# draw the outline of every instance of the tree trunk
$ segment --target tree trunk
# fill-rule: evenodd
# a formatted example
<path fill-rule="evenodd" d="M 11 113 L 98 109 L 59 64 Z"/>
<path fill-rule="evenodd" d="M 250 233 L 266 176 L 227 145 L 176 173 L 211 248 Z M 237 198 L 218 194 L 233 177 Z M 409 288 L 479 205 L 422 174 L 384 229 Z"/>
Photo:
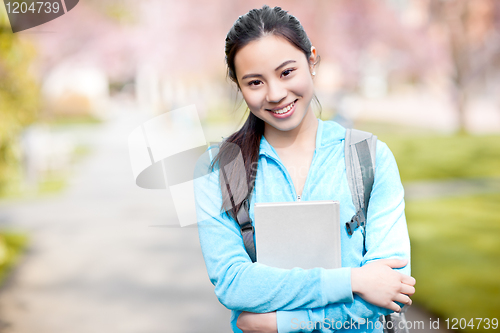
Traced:
<path fill-rule="evenodd" d="M 456 87 L 455 107 L 457 112 L 458 120 L 458 134 L 461 135 L 466 135 L 467 133 L 467 122 L 466 118 L 467 104 L 467 92 L 461 87 Z"/>

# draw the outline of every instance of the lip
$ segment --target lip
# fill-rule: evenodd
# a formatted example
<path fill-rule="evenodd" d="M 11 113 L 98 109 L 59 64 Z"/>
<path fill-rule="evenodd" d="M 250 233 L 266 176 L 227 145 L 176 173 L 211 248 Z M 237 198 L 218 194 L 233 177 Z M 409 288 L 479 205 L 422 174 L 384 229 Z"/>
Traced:
<path fill-rule="evenodd" d="M 280 119 L 288 118 L 289 117 L 294 113 L 298 99 L 296 99 L 296 100 L 279 108 L 269 109 L 265 109 L 268 110 L 270 112 L 273 117 Z M 287 112 L 282 114 L 277 114 L 271 111 L 272 110 L 279 110 L 292 104 L 292 103 L 294 104 L 292 108 Z"/>

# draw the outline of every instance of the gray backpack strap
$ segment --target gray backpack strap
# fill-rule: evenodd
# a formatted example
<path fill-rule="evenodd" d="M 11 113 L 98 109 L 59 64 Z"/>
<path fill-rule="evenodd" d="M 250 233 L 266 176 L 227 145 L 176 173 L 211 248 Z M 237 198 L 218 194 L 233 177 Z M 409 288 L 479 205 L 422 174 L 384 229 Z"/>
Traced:
<path fill-rule="evenodd" d="M 240 227 L 240 229 L 244 243 L 245 249 L 249 256 L 252 262 L 256 262 L 256 252 L 254 238 L 254 230 L 251 219 L 250 220 L 249 214 L 248 199 L 246 199 L 238 212 L 237 217 L 237 221 Z"/>
<path fill-rule="evenodd" d="M 256 252 L 254 238 L 254 229 L 249 214 L 249 210 L 248 199 L 245 199 L 242 204 L 237 214 L 236 218 L 236 222 L 238 223 L 243 240 L 245 249 L 250 258 L 252 262 L 256 262 Z M 222 174 L 224 178 L 230 198 L 231 204 L 234 211 L 236 211 L 236 206 L 233 199 L 233 195 L 230 188 L 229 181 L 225 172 L 225 168 L 222 167 L 219 169 Z"/>
<path fill-rule="evenodd" d="M 239 226 L 242 237 L 244 244 L 245 249 L 250 258 L 252 262 L 256 262 L 256 252 L 254 238 L 254 230 L 251 219 L 249 213 L 249 201 L 247 197 L 245 200 L 243 200 L 235 219 Z M 223 177 L 230 200 L 231 205 L 234 212 L 236 212 L 236 206 L 233 195 L 231 189 L 237 187 L 237 185 L 231 187 L 224 167 L 220 167 L 219 169 Z M 223 141 L 217 144 L 219 146 L 227 139 L 223 137 Z"/>
<path fill-rule="evenodd" d="M 370 133 L 353 129 L 347 129 L 345 140 L 345 153 L 346 173 L 348 182 L 356 212 L 349 222 L 346 223 L 346 228 L 349 235 L 352 235 L 353 231 L 360 226 L 363 226 L 363 232 L 365 232 L 365 228 L 367 213 L 367 209 L 374 180 L 375 162 L 375 153 L 377 137 Z"/>

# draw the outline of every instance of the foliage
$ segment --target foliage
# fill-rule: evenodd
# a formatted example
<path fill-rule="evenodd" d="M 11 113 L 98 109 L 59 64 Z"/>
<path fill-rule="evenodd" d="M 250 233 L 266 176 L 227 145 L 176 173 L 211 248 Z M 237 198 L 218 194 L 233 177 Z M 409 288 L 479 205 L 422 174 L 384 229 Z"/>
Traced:
<path fill-rule="evenodd" d="M 10 233 L 2 232 L 0 235 L 0 285 L 2 284 L 8 272 L 18 260 L 19 256 L 25 247 L 27 243 L 28 239 L 26 235 L 17 233 Z"/>
<path fill-rule="evenodd" d="M 0 194 L 7 187 L 9 179 L 16 171 L 19 158 L 18 137 L 23 127 L 34 121 L 36 117 L 39 103 L 39 88 L 30 70 L 30 65 L 35 54 L 33 47 L 27 42 L 18 38 L 11 30 L 5 12 L 0 11 Z"/>
<path fill-rule="evenodd" d="M 417 280 L 416 292 L 412 299 L 444 318 L 466 318 L 468 323 L 471 318 L 498 318 L 500 313 L 500 248 L 498 241 L 500 237 L 500 216 L 497 212 L 500 194 L 489 194 L 480 196 L 434 200 L 412 201 L 407 203 L 406 213 L 412 246 L 412 274 Z"/>

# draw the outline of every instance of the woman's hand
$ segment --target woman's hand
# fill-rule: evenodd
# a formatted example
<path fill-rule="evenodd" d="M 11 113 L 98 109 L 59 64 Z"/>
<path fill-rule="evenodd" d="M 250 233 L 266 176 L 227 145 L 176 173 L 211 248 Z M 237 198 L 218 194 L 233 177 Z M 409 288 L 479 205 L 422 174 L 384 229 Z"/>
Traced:
<path fill-rule="evenodd" d="M 262 313 L 254 313 L 243 311 L 239 316 L 237 320 L 237 327 L 245 333 L 278 333 L 277 329 L 276 312 Z"/>
<path fill-rule="evenodd" d="M 352 268 L 351 273 L 351 284 L 353 293 L 357 293 L 362 298 L 372 304 L 386 308 L 398 312 L 402 309 L 394 302 L 411 305 L 412 302 L 409 296 L 413 295 L 415 291 L 414 287 L 416 280 L 412 277 L 393 270 L 392 268 L 398 268 L 406 266 L 409 260 L 389 259 L 382 259 L 370 263 L 358 268 Z"/>

